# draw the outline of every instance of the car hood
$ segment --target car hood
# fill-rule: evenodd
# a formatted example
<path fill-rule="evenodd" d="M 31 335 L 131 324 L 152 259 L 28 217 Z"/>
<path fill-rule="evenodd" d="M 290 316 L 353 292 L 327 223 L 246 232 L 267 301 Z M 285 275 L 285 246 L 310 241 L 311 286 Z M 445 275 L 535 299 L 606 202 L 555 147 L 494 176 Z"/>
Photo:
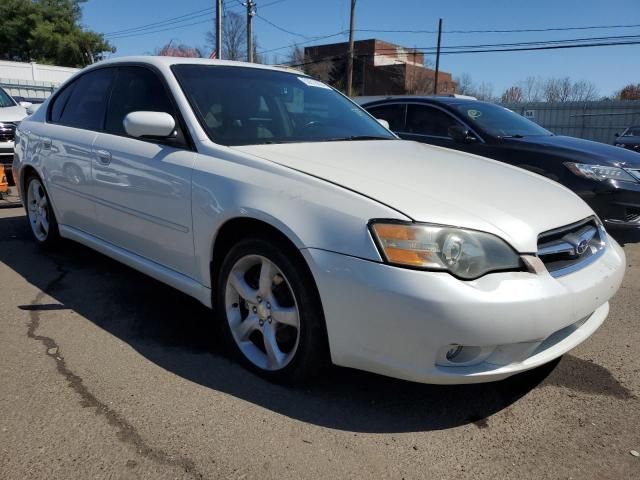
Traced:
<path fill-rule="evenodd" d="M 0 108 L 0 123 L 5 122 L 18 122 L 23 120 L 27 115 L 25 108 L 18 106 L 13 106 L 9 107 L 4 107 Z"/>
<path fill-rule="evenodd" d="M 593 163 L 611 165 L 622 163 L 629 167 L 636 168 L 640 168 L 640 156 L 636 153 L 603 143 L 573 137 L 565 136 L 550 135 L 548 136 L 528 136 L 521 139 L 511 138 L 507 139 L 508 143 L 532 145 L 553 150 L 573 161 L 585 163 Z"/>
<path fill-rule="evenodd" d="M 575 222 L 594 214 L 592 210 L 576 195 L 561 185 L 535 174 L 488 159 L 439 147 L 401 140 L 384 140 L 261 145 L 234 147 L 236 149 L 320 178 L 349 189 L 389 206 L 416 221 L 464 227 L 493 233 L 501 237 L 523 254 L 537 251 L 537 237 L 539 233 Z"/>
<path fill-rule="evenodd" d="M 640 136 L 621 136 L 616 138 L 615 143 L 629 145 L 639 145 L 640 143 Z"/>

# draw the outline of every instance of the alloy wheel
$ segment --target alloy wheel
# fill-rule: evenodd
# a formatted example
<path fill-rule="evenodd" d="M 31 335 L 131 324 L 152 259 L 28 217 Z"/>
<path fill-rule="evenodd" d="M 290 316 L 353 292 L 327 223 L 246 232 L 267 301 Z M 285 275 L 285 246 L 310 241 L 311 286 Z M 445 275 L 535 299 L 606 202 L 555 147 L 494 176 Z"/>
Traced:
<path fill-rule="evenodd" d="M 40 179 L 34 178 L 29 183 L 27 193 L 27 208 L 30 225 L 33 233 L 37 240 L 41 242 L 46 241 L 49 234 L 50 226 L 50 221 L 49 206 L 46 194 Z"/>
<path fill-rule="evenodd" d="M 275 371 L 284 368 L 294 358 L 300 339 L 300 312 L 291 285 L 281 269 L 273 262 L 264 256 L 256 255 L 246 255 L 237 260 L 227 277 L 225 289 L 225 305 L 226 317 L 233 337 L 242 354 L 254 365 L 264 370 Z"/>

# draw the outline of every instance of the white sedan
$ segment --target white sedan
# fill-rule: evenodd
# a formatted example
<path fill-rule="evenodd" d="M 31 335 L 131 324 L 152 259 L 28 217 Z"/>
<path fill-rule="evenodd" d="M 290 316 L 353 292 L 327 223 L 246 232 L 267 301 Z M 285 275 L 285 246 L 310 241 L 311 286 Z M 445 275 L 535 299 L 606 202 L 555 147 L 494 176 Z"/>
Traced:
<path fill-rule="evenodd" d="M 255 372 L 273 381 L 291 382 L 310 377 L 329 362 L 419 382 L 464 383 L 498 380 L 553 360 L 585 340 L 602 324 L 624 273 L 624 253 L 587 205 L 569 190 L 540 176 L 480 157 L 398 139 L 371 116 L 334 89 L 297 71 L 234 62 L 173 58 L 137 57 L 105 61 L 84 69 L 66 83 L 18 128 L 14 163 L 35 241 L 48 247 L 61 237 L 85 244 L 182 291 L 213 308 L 237 359 Z"/>

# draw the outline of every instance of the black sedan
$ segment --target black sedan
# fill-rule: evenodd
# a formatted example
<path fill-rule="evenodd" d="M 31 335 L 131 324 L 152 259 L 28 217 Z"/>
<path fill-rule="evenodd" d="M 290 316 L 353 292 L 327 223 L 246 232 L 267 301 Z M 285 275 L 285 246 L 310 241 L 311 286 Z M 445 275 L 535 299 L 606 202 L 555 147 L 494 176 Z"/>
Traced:
<path fill-rule="evenodd" d="M 616 134 L 616 139 L 613 145 L 624 148 L 640 153 L 640 126 L 631 126 L 624 131 L 620 134 Z"/>
<path fill-rule="evenodd" d="M 565 136 L 555 135 L 533 122 L 503 107 L 469 98 L 436 96 L 432 97 L 395 96 L 391 97 L 362 97 L 356 100 L 375 117 L 387 121 L 391 129 L 402 138 L 460 150 L 490 158 L 529 170 L 557 181 L 575 192 L 588 203 L 608 226 L 640 228 L 640 154 L 607 144 Z"/>

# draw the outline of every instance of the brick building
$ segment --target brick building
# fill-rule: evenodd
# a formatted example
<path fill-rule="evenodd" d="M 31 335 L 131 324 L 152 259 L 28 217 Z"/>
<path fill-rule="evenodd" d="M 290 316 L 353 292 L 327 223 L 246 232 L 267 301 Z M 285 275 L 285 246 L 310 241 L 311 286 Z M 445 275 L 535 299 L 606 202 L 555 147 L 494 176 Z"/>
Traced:
<path fill-rule="evenodd" d="M 356 95 L 415 94 L 433 94 L 435 70 L 425 67 L 424 53 L 376 39 L 354 41 L 354 57 L 353 88 Z M 307 47 L 304 49 L 306 69 L 310 74 L 318 76 L 339 88 L 343 88 L 348 54 L 348 42 Z M 438 94 L 454 94 L 456 85 L 450 73 L 439 71 Z"/>

